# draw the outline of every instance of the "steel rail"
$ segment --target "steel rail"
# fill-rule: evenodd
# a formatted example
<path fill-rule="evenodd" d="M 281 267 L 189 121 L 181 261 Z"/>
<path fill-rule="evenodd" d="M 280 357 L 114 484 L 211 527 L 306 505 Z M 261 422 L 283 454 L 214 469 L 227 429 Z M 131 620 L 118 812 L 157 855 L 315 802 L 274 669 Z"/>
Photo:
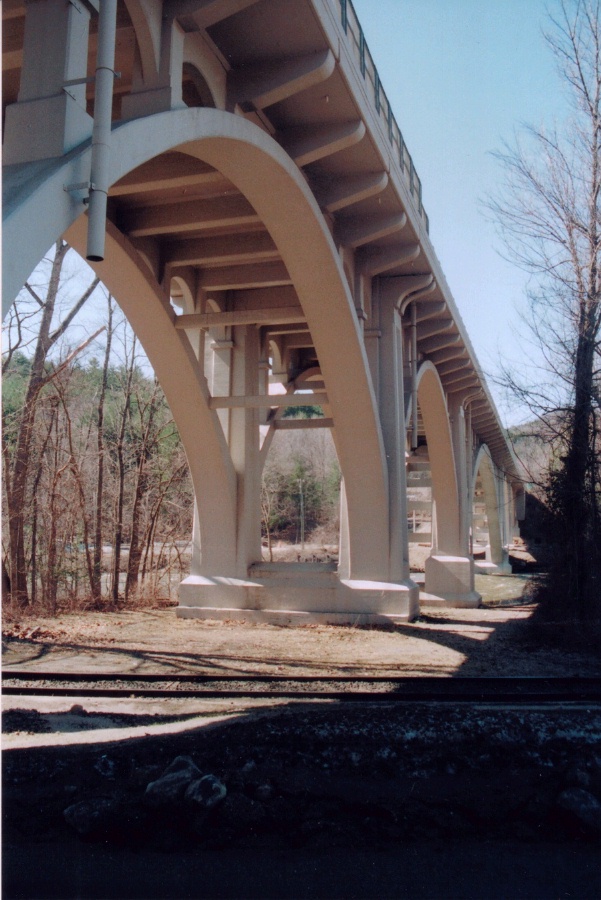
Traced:
<path fill-rule="evenodd" d="M 24 670 L 5 671 L 2 681 L 3 695 L 147 698 L 202 698 L 206 699 L 243 698 L 288 698 L 348 701 L 423 702 L 547 703 L 567 702 L 601 703 L 601 677 L 440 677 L 341 676 L 331 677 L 268 675 L 183 675 L 115 673 L 88 673 L 32 672 Z"/>

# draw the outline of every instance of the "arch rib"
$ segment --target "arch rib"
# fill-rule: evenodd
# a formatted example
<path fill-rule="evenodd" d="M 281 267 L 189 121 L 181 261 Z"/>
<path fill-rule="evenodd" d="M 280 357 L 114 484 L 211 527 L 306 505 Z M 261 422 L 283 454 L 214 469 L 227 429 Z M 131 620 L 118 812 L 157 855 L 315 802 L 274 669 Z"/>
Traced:
<path fill-rule="evenodd" d="M 345 478 L 350 524 L 350 578 L 381 580 L 388 567 L 388 486 L 380 425 L 366 357 L 346 279 L 335 246 L 319 208 L 300 171 L 284 150 L 258 127 L 240 117 L 220 110 L 196 108 L 170 111 L 120 124 L 114 129 L 112 139 L 111 184 L 159 153 L 177 148 L 211 164 L 232 181 L 250 201 L 267 226 L 295 285 L 321 364 L 334 419 L 340 464 Z M 79 180 L 89 168 L 90 146 L 83 146 L 59 163 L 55 160 L 33 169 L 11 173 L 7 211 L 8 252 L 4 258 L 16 261 L 9 274 L 9 297 L 13 297 L 49 245 L 81 215 L 81 203 L 64 191 L 64 185 Z M 10 249 L 30 245 L 26 261 Z M 357 423 L 361 422 L 362 442 L 356 442 Z M 44 220 L 32 235 L 32 220 Z M 133 271 L 134 256 L 123 255 Z M 112 248 L 119 246 L 117 235 L 113 233 Z M 39 216 L 39 209 L 52 211 L 47 216 Z"/>

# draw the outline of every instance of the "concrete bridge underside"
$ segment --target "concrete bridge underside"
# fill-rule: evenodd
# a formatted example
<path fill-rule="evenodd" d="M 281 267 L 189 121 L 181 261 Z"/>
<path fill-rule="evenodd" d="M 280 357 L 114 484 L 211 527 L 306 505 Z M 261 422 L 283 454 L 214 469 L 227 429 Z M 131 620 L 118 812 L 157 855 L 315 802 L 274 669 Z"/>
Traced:
<path fill-rule="evenodd" d="M 431 542 L 421 602 L 477 606 L 472 549 L 474 494 L 484 497 L 490 542 L 488 571 L 503 571 L 522 496 L 514 461 L 463 325 L 429 239 L 420 183 L 349 1 L 328 0 L 103 0 L 100 11 L 93 0 L 4 0 L 4 236 L 3 301 L 10 303 L 45 252 L 60 235 L 85 257 L 120 304 L 148 354 L 167 397 L 187 454 L 197 502 L 192 573 L 180 586 L 180 616 L 246 615 L 293 622 L 317 617 L 339 622 L 413 618 L 421 601 L 409 569 L 407 479 L 412 466 L 426 464 L 431 486 Z M 306 426 L 331 428 L 343 477 L 339 568 L 268 566 L 261 561 L 260 476 L 274 433 L 291 425 L 280 415 L 287 405 L 321 405 L 324 416 Z M 97 251 L 98 220 L 104 248 Z"/>

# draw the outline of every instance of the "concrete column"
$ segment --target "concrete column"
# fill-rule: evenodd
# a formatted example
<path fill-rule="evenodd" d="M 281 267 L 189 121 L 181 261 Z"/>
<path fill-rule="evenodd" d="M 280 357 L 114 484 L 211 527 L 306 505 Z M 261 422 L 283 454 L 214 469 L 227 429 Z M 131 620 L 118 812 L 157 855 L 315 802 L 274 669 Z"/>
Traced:
<path fill-rule="evenodd" d="M 28 0 L 26 11 L 22 72 L 18 102 L 9 106 L 6 113 L 3 161 L 5 165 L 59 157 L 92 136 L 93 119 L 86 111 L 86 79 L 90 12 L 84 0 L 69 3 L 64 0 Z M 80 78 L 81 84 L 66 84 Z"/>
<path fill-rule="evenodd" d="M 136 60 L 132 89 L 132 93 L 124 97 L 122 103 L 122 119 L 131 119 L 185 106 L 182 97 L 183 57 L 185 33 L 175 20 L 167 18 L 163 20 L 161 27 L 159 62 L 157 69 L 149 72 L 144 68 L 140 59 Z"/>
<path fill-rule="evenodd" d="M 402 331 L 400 318 L 393 299 L 378 297 L 381 338 L 380 343 L 380 378 L 379 409 L 388 471 L 389 495 L 389 580 L 393 582 L 409 580 L 409 557 L 408 550 L 405 451 L 404 395 L 403 376 Z"/>
<path fill-rule="evenodd" d="M 350 558 L 349 533 L 348 508 L 344 478 L 342 478 L 340 488 L 340 521 L 339 544 L 339 552 L 338 575 L 340 579 L 350 579 Z"/>
<path fill-rule="evenodd" d="M 430 377 L 426 391 L 420 384 L 420 404 L 425 425 L 432 471 L 434 511 L 433 516 L 433 551 L 425 565 L 425 587 L 424 602 L 430 605 L 472 607 L 479 605 L 480 597 L 474 590 L 474 563 L 469 553 L 468 494 L 467 464 L 465 446 L 465 422 L 462 403 L 453 401 L 449 410 L 434 378 Z"/>
<path fill-rule="evenodd" d="M 465 412 L 461 400 L 455 394 L 449 404 L 449 410 L 453 448 L 457 475 L 459 514 L 458 545 L 458 552 L 463 555 L 470 556 L 469 537 L 469 531 L 471 519 L 470 500 L 470 488 L 471 474 L 468 478 L 468 472 L 466 448 L 466 433 Z"/>
<path fill-rule="evenodd" d="M 250 565 L 261 560 L 260 472 L 259 441 L 259 413 L 257 409 L 236 408 L 231 410 L 229 442 L 232 461 L 237 475 L 238 491 L 237 517 L 236 577 L 247 578 Z M 233 329 L 234 335 L 232 378 L 232 394 L 238 396 L 257 395 L 259 387 L 259 329 L 255 326 L 237 326 Z"/>
<path fill-rule="evenodd" d="M 232 356 L 234 344 L 231 339 L 210 339 L 210 351 L 207 355 L 205 369 L 210 392 L 212 396 L 228 396 L 231 392 L 232 364 Z M 222 409 L 217 412 L 226 440 L 229 441 L 230 412 L 226 409 Z"/>

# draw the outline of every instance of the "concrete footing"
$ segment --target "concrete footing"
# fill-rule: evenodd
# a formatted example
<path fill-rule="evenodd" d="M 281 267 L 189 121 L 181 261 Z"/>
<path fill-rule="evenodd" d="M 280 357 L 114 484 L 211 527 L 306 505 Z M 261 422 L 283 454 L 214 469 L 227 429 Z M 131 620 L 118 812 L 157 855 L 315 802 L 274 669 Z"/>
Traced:
<path fill-rule="evenodd" d="M 481 597 L 474 589 L 474 565 L 471 557 L 465 557 L 442 555 L 432 555 L 425 560 L 425 591 L 420 593 L 420 605 L 425 606 L 431 606 L 465 608 L 476 608 L 480 605 Z"/>
<path fill-rule="evenodd" d="M 411 581 L 396 583 L 340 579 L 333 564 L 313 564 L 275 563 L 252 565 L 247 579 L 191 575 L 180 584 L 177 617 L 189 618 L 231 619 L 278 624 L 299 625 L 317 623 L 363 625 L 410 621 L 419 615 L 419 588 Z"/>

